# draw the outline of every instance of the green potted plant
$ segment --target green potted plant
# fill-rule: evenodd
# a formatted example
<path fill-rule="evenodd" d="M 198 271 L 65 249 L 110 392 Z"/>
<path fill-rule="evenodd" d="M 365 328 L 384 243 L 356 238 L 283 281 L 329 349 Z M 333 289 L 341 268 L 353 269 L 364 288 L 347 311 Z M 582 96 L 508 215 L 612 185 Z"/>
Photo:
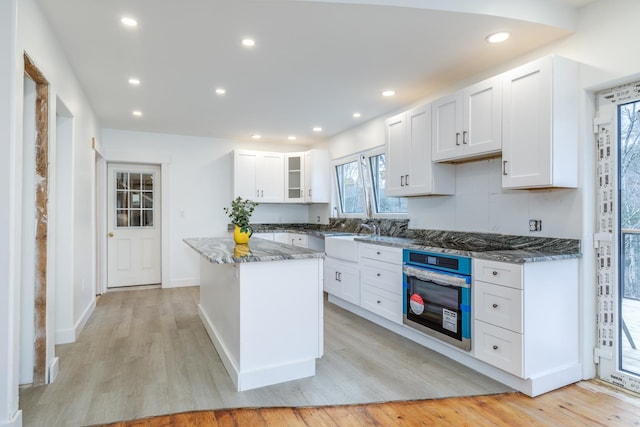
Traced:
<path fill-rule="evenodd" d="M 234 239 L 236 243 L 242 244 L 246 244 L 253 233 L 253 231 L 249 224 L 251 216 L 258 203 L 248 199 L 244 199 L 240 196 L 231 201 L 231 208 L 225 207 L 223 208 L 225 212 L 231 220 L 232 224 L 234 224 Z"/>

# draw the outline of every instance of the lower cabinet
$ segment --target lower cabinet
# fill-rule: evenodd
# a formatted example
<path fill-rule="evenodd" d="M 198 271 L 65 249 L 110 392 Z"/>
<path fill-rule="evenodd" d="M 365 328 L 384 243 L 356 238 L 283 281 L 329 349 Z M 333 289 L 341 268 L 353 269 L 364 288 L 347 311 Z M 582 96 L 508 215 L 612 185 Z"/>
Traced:
<path fill-rule="evenodd" d="M 360 291 L 359 268 L 357 263 L 345 261 L 330 257 L 326 257 L 324 263 L 324 291 L 330 294 L 356 305 L 360 305 Z"/>
<path fill-rule="evenodd" d="M 474 280 L 473 285 L 473 309 L 474 315 L 472 347 L 476 358 L 505 371 L 524 379 L 537 378 L 570 366 L 579 366 L 578 281 L 578 264 L 576 259 L 517 264 L 475 259 L 473 263 Z"/>
<path fill-rule="evenodd" d="M 361 294 L 360 303 L 361 307 L 398 324 L 402 324 L 402 249 L 393 247 L 360 243 L 359 249 L 360 287 Z"/>

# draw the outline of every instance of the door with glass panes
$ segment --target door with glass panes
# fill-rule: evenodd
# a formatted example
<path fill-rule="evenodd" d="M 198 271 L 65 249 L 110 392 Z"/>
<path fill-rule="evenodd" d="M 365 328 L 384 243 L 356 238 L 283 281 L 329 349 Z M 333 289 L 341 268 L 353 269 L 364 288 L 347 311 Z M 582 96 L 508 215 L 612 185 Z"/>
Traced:
<path fill-rule="evenodd" d="M 155 165 L 108 164 L 108 223 L 107 256 L 108 260 L 107 283 L 108 288 L 142 285 L 161 284 L 160 183 L 160 167 Z"/>
<path fill-rule="evenodd" d="M 595 121 L 597 128 L 597 221 L 595 241 L 597 245 L 597 269 L 598 329 L 596 359 L 599 363 L 598 374 L 601 379 L 636 392 L 640 392 L 640 82 L 605 90 L 597 95 L 598 111 Z"/>

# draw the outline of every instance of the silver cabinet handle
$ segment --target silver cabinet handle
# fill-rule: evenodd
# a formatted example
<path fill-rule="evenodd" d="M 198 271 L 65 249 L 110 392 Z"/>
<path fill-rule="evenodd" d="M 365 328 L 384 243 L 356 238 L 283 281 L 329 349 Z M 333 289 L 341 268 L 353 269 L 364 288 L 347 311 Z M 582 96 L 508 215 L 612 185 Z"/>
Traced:
<path fill-rule="evenodd" d="M 308 191 L 308 195 L 310 198 L 312 194 L 312 190 L 310 188 Z"/>
<path fill-rule="evenodd" d="M 405 185 L 408 186 L 409 184 L 409 175 L 405 175 Z"/>
<path fill-rule="evenodd" d="M 402 186 L 406 185 L 404 183 L 404 176 L 401 176 L 400 183 L 401 187 Z"/>
<path fill-rule="evenodd" d="M 263 195 L 264 191 L 262 189 L 261 192 L 261 197 L 264 197 L 264 193 Z"/>
<path fill-rule="evenodd" d="M 495 309 L 498 308 L 498 304 L 494 303 L 493 305 L 492 303 L 492 307 Z"/>
<path fill-rule="evenodd" d="M 503 175 L 507 175 L 506 169 L 507 161 L 508 160 L 503 160 Z"/>
<path fill-rule="evenodd" d="M 493 350 L 497 350 L 498 348 L 498 346 L 496 345 L 494 345 L 492 346 Z"/>
<path fill-rule="evenodd" d="M 467 140 L 467 136 L 468 132 L 467 131 L 463 131 L 463 138 L 462 140 L 463 144 L 467 144 L 468 143 Z"/>
<path fill-rule="evenodd" d="M 498 274 L 498 272 L 494 270 L 493 273 L 492 271 L 493 276 L 497 276 Z"/>
<path fill-rule="evenodd" d="M 459 132 L 456 132 L 456 146 L 459 146 L 460 144 L 459 140 L 460 134 Z"/>
<path fill-rule="evenodd" d="M 256 190 L 256 197 L 259 197 L 259 190 Z"/>

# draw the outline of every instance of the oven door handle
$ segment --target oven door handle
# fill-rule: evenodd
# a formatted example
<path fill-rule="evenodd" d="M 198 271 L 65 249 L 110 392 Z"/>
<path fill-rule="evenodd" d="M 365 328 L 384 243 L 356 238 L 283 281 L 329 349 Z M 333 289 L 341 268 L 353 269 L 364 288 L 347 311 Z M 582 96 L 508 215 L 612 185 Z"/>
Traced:
<path fill-rule="evenodd" d="M 414 277 L 419 280 L 434 282 L 439 285 L 466 288 L 470 288 L 470 284 L 468 278 L 448 274 L 437 271 L 405 265 L 403 267 L 403 273 L 408 277 Z"/>

